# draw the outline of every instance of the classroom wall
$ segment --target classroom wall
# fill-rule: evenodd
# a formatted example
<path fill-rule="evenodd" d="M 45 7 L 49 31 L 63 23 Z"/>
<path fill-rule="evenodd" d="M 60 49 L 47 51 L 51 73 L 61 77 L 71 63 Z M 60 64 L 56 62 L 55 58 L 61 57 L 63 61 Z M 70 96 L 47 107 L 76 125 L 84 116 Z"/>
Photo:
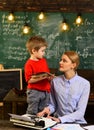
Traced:
<path fill-rule="evenodd" d="M 63 52 L 67 50 L 74 50 L 78 52 L 80 56 L 81 60 L 80 64 L 79 69 L 94 69 L 94 14 L 90 14 L 88 13 L 82 14 L 82 16 L 84 20 L 83 25 L 79 26 L 76 26 L 74 22 L 76 18 L 77 14 L 75 13 L 63 13 L 65 14 L 58 12 L 50 13 L 46 13 L 46 18 L 44 21 L 40 21 L 37 19 L 38 13 L 39 12 L 26 12 L 26 14 L 24 14 L 24 12 L 16 12 L 14 13 L 16 17 L 15 22 L 10 24 L 7 20 L 7 18 L 8 12 L 1 11 L 0 14 L 0 63 L 4 64 L 5 69 L 6 68 L 23 68 L 26 61 L 29 57 L 29 55 L 25 47 L 26 42 L 29 37 L 35 35 L 39 35 L 46 39 L 48 43 L 48 47 L 46 53 L 46 57 L 50 68 L 58 68 L 58 63 L 60 59 Z M 70 30 L 67 32 L 62 32 L 60 29 L 60 24 L 62 23 L 63 17 L 63 16 L 66 17 L 67 21 L 70 26 Z M 25 15 L 26 15 L 28 24 L 31 26 L 31 33 L 28 35 L 23 35 L 22 30 L 22 26 L 24 25 L 25 19 Z"/>

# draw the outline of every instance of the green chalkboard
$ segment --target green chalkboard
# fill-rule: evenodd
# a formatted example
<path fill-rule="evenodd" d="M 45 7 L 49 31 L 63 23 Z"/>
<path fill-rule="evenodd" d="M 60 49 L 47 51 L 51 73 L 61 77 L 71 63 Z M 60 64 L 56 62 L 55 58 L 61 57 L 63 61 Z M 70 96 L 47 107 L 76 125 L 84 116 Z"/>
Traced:
<path fill-rule="evenodd" d="M 78 52 L 80 56 L 81 62 L 79 68 L 84 69 L 94 69 L 94 14 L 84 14 L 82 15 L 84 20 L 83 25 L 79 26 L 80 27 L 76 26 L 74 22 L 76 17 L 76 13 L 69 13 L 63 14 L 66 18 L 70 26 L 70 30 L 67 32 L 61 32 L 60 27 L 60 25 L 63 19 L 62 15 L 60 12 L 52 13 L 46 13 L 46 17 L 45 21 L 41 21 L 37 20 L 38 12 L 26 12 L 27 20 L 27 21 L 31 27 L 31 33 L 28 35 L 23 35 L 22 32 L 22 26 L 24 25 L 25 17 L 24 13 L 22 12 L 15 12 L 15 14 L 16 18 L 14 23 L 8 23 L 7 18 L 8 12 L 0 12 L 0 63 L 4 64 L 5 69 L 6 68 L 21 68 L 23 69 L 25 63 L 29 56 L 28 52 L 26 50 L 25 45 L 28 38 L 33 35 L 39 35 L 46 39 L 48 43 L 48 47 L 46 53 L 46 57 L 50 68 L 58 68 L 59 63 L 58 65 L 60 59 L 63 52 L 67 50 L 74 50 Z"/>

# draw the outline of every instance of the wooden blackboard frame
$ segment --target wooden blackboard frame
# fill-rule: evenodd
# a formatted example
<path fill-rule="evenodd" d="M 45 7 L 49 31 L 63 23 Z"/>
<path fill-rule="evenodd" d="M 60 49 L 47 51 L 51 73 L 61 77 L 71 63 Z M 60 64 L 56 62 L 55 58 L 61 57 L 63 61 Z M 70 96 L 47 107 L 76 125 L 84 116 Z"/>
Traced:
<path fill-rule="evenodd" d="M 22 90 L 23 89 L 22 80 L 22 69 L 18 68 L 16 69 L 5 69 L 0 71 L 0 98 L 1 102 L 3 99 L 9 91 L 9 90 L 13 88 L 18 88 L 16 89 Z"/>

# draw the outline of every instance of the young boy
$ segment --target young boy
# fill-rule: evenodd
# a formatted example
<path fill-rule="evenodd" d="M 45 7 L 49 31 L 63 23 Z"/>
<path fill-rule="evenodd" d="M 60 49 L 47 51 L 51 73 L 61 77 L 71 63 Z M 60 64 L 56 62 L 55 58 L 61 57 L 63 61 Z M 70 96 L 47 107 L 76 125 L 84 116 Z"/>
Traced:
<path fill-rule="evenodd" d="M 38 36 L 34 36 L 30 38 L 26 44 L 26 47 L 30 54 L 30 58 L 27 61 L 25 65 L 25 69 L 24 67 L 25 73 L 25 77 L 27 84 L 28 82 L 27 89 L 27 99 L 28 107 L 26 113 L 29 114 L 35 115 L 39 112 L 44 109 L 45 105 L 46 107 L 49 99 L 50 86 L 49 77 L 45 76 L 36 77 L 34 76 L 38 73 L 45 72 L 49 72 L 49 69 L 45 58 L 43 58 L 45 53 L 46 47 L 47 49 L 47 44 L 45 40 L 45 39 L 42 38 Z"/>

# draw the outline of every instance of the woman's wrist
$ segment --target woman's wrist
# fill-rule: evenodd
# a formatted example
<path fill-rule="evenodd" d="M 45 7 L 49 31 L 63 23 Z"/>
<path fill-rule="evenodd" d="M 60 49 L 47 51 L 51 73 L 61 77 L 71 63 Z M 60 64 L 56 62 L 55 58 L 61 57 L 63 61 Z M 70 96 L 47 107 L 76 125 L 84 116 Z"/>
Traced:
<path fill-rule="evenodd" d="M 61 123 L 61 121 L 58 117 L 58 123 Z"/>

